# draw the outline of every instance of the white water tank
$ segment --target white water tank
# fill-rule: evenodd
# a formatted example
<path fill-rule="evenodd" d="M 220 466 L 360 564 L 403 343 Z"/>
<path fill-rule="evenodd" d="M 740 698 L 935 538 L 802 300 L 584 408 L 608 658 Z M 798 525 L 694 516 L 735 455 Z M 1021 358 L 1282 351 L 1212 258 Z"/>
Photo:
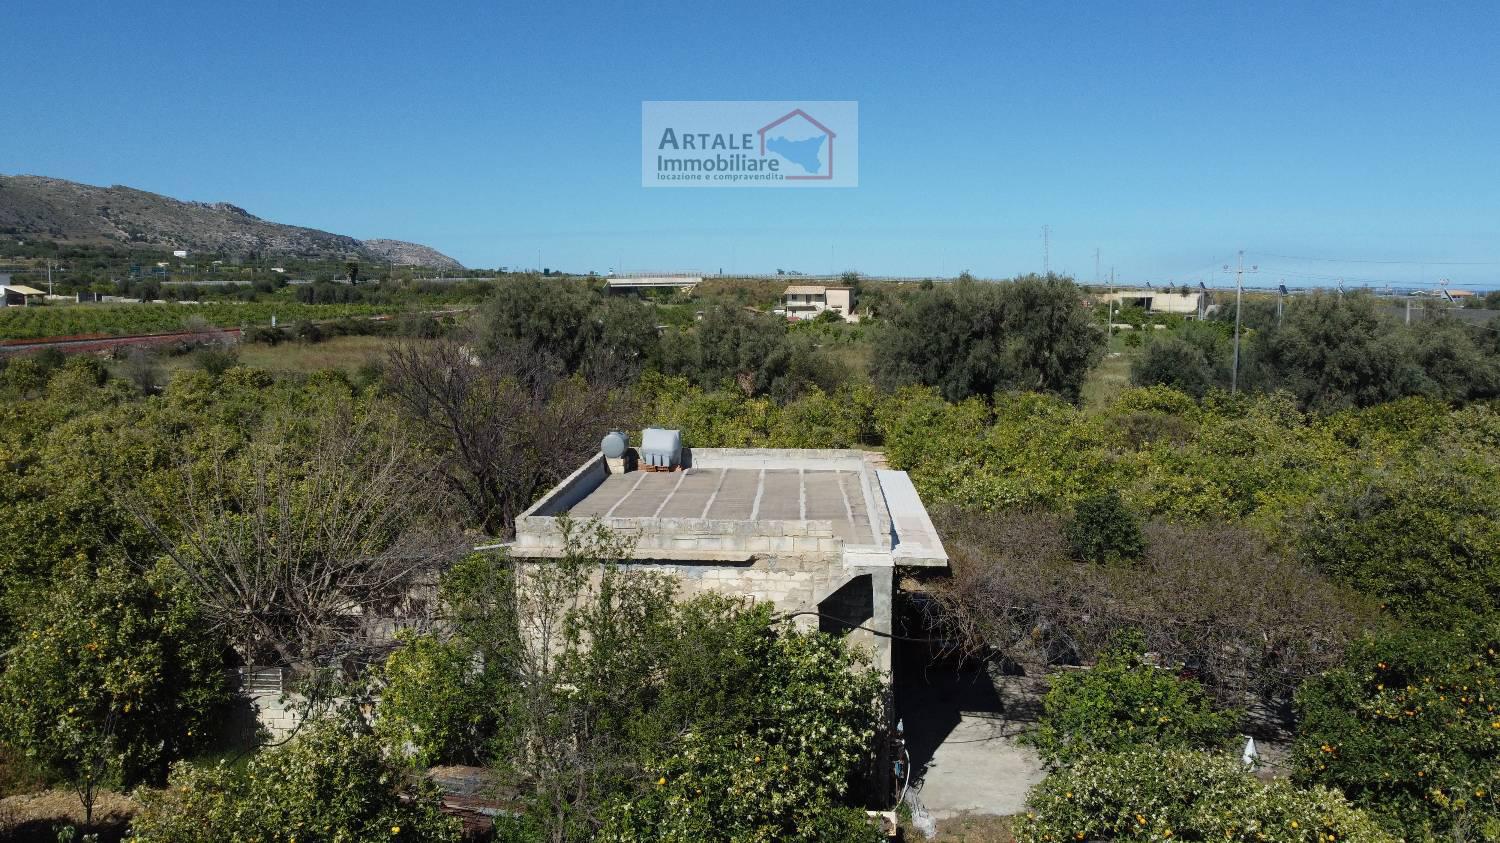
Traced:
<path fill-rule="evenodd" d="M 642 433 L 642 443 L 638 453 L 642 463 L 658 468 L 674 468 L 681 463 L 681 431 L 661 428 L 647 428 Z"/>

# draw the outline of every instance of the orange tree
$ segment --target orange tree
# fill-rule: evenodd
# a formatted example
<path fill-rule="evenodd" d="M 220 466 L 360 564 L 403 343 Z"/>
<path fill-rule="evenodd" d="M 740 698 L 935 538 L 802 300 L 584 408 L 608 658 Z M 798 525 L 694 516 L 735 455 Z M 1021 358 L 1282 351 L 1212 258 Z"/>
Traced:
<path fill-rule="evenodd" d="M 193 607 L 160 570 L 143 577 L 119 564 L 96 567 L 82 566 L 62 578 L 23 623 L 17 644 L 6 654 L 0 681 L 0 738 L 76 788 L 89 823 L 94 793 L 101 786 L 161 781 L 168 763 L 207 745 L 216 736 L 215 721 L 228 696 L 222 640 L 204 634 L 203 623 Z"/>
<path fill-rule="evenodd" d="M 1388 828 L 1411 839 L 1451 836 L 1455 839 L 1496 839 L 1500 834 L 1500 804 L 1494 793 L 1500 785 L 1500 626 L 1493 624 L 1449 633 L 1413 630 L 1366 640 L 1351 649 L 1344 666 L 1304 685 L 1295 697 L 1301 724 L 1292 754 L 1298 781 L 1339 787 L 1356 804 L 1364 807 Z"/>
<path fill-rule="evenodd" d="M 1234 756 L 1179 749 L 1164 751 L 1139 749 L 1123 753 L 1096 755 L 1050 775 L 1029 794 L 1027 812 L 1016 819 L 1015 832 L 1018 843 L 1062 843 L 1066 841 L 1228 841 L 1232 843 L 1330 843 L 1334 841 L 1395 843 L 1364 811 L 1350 805 L 1337 791 L 1321 787 L 1300 789 L 1281 779 L 1262 784 Z"/>
<path fill-rule="evenodd" d="M 305 843 L 344 843 L 348 841 L 418 841 L 436 843 L 461 840 L 461 821 L 442 812 L 437 786 L 419 778 L 409 778 L 390 758 L 356 713 L 346 712 L 310 723 L 289 744 L 260 753 L 242 771 L 222 762 L 215 767 L 196 767 L 185 762 L 175 766 L 166 790 L 140 789 L 135 795 L 143 810 L 132 821 L 131 839 L 140 843 L 215 843 L 219 841 L 301 841 Z"/>
<path fill-rule="evenodd" d="M 1123 636 L 1123 640 L 1108 652 L 1087 672 L 1057 675 L 1043 701 L 1044 712 L 1038 730 L 1029 738 L 1049 765 L 1064 766 L 1091 755 L 1124 751 L 1140 746 L 1167 748 L 1202 748 L 1227 747 L 1237 720 L 1236 713 L 1216 710 L 1199 684 L 1180 679 L 1174 674 L 1145 663 L 1136 655 L 1143 645 L 1139 636 Z"/>
<path fill-rule="evenodd" d="M 726 725 L 698 719 L 671 747 L 644 764 L 646 786 L 611 807 L 600 839 L 622 843 L 653 841 L 872 841 L 880 837 L 861 810 L 849 805 L 853 774 L 868 763 L 878 717 L 881 681 L 863 654 L 829 635 L 789 633 L 761 640 L 754 664 L 743 665 L 738 717 Z M 765 616 L 753 611 L 740 616 L 746 623 L 762 623 Z"/>

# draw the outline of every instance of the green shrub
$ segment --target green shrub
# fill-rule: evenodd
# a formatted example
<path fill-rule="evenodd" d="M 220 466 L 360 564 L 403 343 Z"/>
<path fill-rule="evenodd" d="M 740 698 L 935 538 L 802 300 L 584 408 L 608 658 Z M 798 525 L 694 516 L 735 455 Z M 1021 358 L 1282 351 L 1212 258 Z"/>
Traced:
<path fill-rule="evenodd" d="M 1102 563 L 1139 560 L 1146 550 L 1145 540 L 1138 520 L 1121 499 L 1116 490 L 1110 489 L 1105 492 L 1085 497 L 1076 505 L 1073 517 L 1065 526 L 1064 532 L 1073 557 L 1079 561 Z"/>
<path fill-rule="evenodd" d="M 1332 487 L 1296 527 L 1296 548 L 1310 565 L 1383 602 L 1396 616 L 1441 629 L 1460 619 L 1489 616 L 1500 608 L 1500 473 L 1492 466 L 1477 464 L 1466 455 L 1454 461 L 1428 451 L 1422 460 L 1395 470 L 1377 466 L 1370 476 Z"/>
<path fill-rule="evenodd" d="M 461 640 L 443 641 L 429 635 L 401 635 L 403 645 L 388 657 L 384 668 L 379 713 L 374 729 L 398 755 L 408 755 L 417 766 L 477 762 L 488 744 L 499 691 L 476 662 L 474 649 Z"/>
<path fill-rule="evenodd" d="M 314 344 L 321 342 L 325 337 L 323 329 L 315 321 L 304 319 L 295 323 L 292 329 L 293 337 L 300 342 Z"/>
<path fill-rule="evenodd" d="M 1017 819 L 1015 831 L 1019 843 L 1146 840 L 1227 841 L 1234 843 L 1306 843 L 1347 840 L 1362 843 L 1395 843 L 1364 812 L 1349 805 L 1337 791 L 1321 788 L 1302 790 L 1281 779 L 1264 784 L 1248 773 L 1236 758 L 1177 748 L 1169 751 L 1149 750 L 1095 756 L 1048 776 L 1029 796 L 1029 812 Z"/>
<path fill-rule="evenodd" d="M 132 839 L 144 843 L 217 843 L 228 840 L 296 840 L 302 843 L 373 841 L 458 841 L 461 830 L 459 819 L 442 814 L 435 788 L 427 782 L 410 782 L 384 758 L 381 743 L 354 723 L 329 720 L 309 725 L 288 745 L 261 753 L 241 773 L 225 764 L 200 769 L 184 763 L 174 767 L 168 788 L 162 791 L 140 790 L 135 795 L 142 809 L 132 822 Z"/>
<path fill-rule="evenodd" d="M 238 355 L 235 350 L 211 345 L 203 347 L 194 354 L 194 363 L 201 370 L 217 378 L 238 364 Z"/>
<path fill-rule="evenodd" d="M 667 753 L 647 762 L 647 781 L 640 793 L 613 806 L 600 839 L 611 841 L 803 841 L 878 841 L 879 835 L 860 809 L 846 805 L 854 774 L 868 763 L 877 721 L 880 680 L 863 657 L 829 635 L 791 633 L 775 639 L 757 655 L 765 663 L 751 666 L 740 692 L 749 695 L 731 708 L 749 704 L 748 719 L 727 729 L 702 719 Z"/>
<path fill-rule="evenodd" d="M 242 334 L 242 340 L 247 343 L 258 343 L 275 346 L 288 339 L 286 333 L 282 328 L 267 326 L 252 326 L 245 329 Z"/>
<path fill-rule="evenodd" d="M 0 680 L 0 740 L 51 772 L 81 787 L 161 782 L 169 762 L 209 746 L 230 695 L 223 662 L 223 641 L 203 631 L 204 622 L 188 595 L 161 569 L 141 573 L 120 564 L 81 567 L 59 576 L 55 585 L 22 620 L 18 642 L 6 654 Z"/>
<path fill-rule="evenodd" d="M 1092 755 L 1118 752 L 1146 745 L 1161 749 L 1226 747 L 1236 722 L 1235 713 L 1215 710 L 1198 685 L 1140 661 L 1129 641 L 1106 653 L 1091 670 L 1064 674 L 1057 676 L 1043 701 L 1044 712 L 1038 730 L 1030 736 L 1045 762 L 1061 767 Z"/>
<path fill-rule="evenodd" d="M 878 383 L 889 389 L 918 384 L 937 388 L 945 399 L 956 402 L 972 396 L 987 400 L 998 392 L 1016 390 L 1045 391 L 1076 403 L 1088 370 L 1103 354 L 1106 337 L 1083 303 L 1072 280 L 1051 275 L 1045 277 L 1030 275 L 1002 283 L 979 283 L 967 278 L 905 297 L 881 331 L 871 372 Z"/>
<path fill-rule="evenodd" d="M 1218 383 L 1213 363 L 1202 348 L 1177 336 L 1152 337 L 1146 342 L 1142 351 L 1130 364 L 1130 377 L 1132 384 L 1139 386 L 1166 386 L 1200 398 Z M 1132 334 L 1137 339 L 1136 346 L 1141 344 L 1139 338 Z"/>
<path fill-rule="evenodd" d="M 1415 840 L 1436 837 L 1500 839 L 1500 710 L 1500 628 L 1493 624 L 1483 628 L 1443 634 L 1412 629 L 1365 641 L 1350 650 L 1344 666 L 1304 685 L 1295 697 L 1301 726 L 1291 753 L 1297 781 L 1337 787 L 1394 832 Z"/>

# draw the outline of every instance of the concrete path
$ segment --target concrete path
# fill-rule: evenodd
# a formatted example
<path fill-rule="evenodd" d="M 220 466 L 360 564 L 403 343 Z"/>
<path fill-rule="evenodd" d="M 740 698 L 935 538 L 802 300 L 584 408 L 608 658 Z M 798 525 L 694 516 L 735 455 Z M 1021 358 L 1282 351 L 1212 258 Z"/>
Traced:
<path fill-rule="evenodd" d="M 940 821 L 963 813 L 1009 815 L 1023 811 L 1028 791 L 1045 776 L 1035 750 L 1016 741 L 1017 724 L 1001 715 L 978 712 L 962 713 L 958 723 L 938 746 L 927 767 L 919 792 L 920 800 L 934 818 Z"/>
<path fill-rule="evenodd" d="M 1017 737 L 1034 726 L 1042 683 L 1024 678 L 993 676 L 985 668 L 961 670 L 934 668 L 913 670 L 902 676 L 897 688 L 898 710 L 904 720 L 914 775 L 913 787 L 924 807 L 939 821 L 962 814 L 1010 815 L 1023 811 L 1027 792 L 1045 776 L 1036 751 L 1020 743 Z"/>

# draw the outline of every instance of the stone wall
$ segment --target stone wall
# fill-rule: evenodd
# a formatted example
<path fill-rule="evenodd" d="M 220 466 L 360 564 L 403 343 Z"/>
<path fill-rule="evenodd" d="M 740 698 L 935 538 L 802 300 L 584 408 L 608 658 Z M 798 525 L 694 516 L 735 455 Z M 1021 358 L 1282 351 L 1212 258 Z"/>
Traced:
<path fill-rule="evenodd" d="M 251 692 L 246 695 L 255 711 L 256 723 L 267 732 L 272 742 L 283 740 L 294 730 L 300 721 L 296 706 L 305 701 L 295 695 L 284 695 L 279 692 Z"/>
<path fill-rule="evenodd" d="M 890 641 L 868 630 L 890 631 L 893 570 L 888 566 L 846 566 L 835 558 L 798 556 L 762 556 L 749 563 L 717 564 L 699 562 L 669 563 L 664 562 L 626 563 L 621 569 L 664 574 L 677 581 L 677 599 L 687 600 L 702 594 L 713 593 L 774 605 L 778 614 L 819 611 L 821 603 L 854 579 L 867 576 L 871 579 L 870 619 L 864 625 L 870 629 L 848 631 L 849 638 L 872 652 L 877 667 L 890 671 Z M 803 614 L 792 621 L 800 630 L 814 631 L 820 627 L 819 615 Z M 548 560 L 533 560 L 523 565 L 518 587 L 525 588 L 524 572 L 528 566 L 549 564 Z"/>
<path fill-rule="evenodd" d="M 596 520 L 616 534 L 634 540 L 637 558 L 646 558 L 648 551 L 656 550 L 679 554 L 701 551 L 736 551 L 819 557 L 837 557 L 843 552 L 844 542 L 835 536 L 832 522 L 827 520 L 788 521 L 756 521 L 691 518 L 605 518 Z M 517 556 L 535 547 L 561 547 L 563 543 L 561 524 L 555 516 L 529 515 L 517 519 Z"/>

